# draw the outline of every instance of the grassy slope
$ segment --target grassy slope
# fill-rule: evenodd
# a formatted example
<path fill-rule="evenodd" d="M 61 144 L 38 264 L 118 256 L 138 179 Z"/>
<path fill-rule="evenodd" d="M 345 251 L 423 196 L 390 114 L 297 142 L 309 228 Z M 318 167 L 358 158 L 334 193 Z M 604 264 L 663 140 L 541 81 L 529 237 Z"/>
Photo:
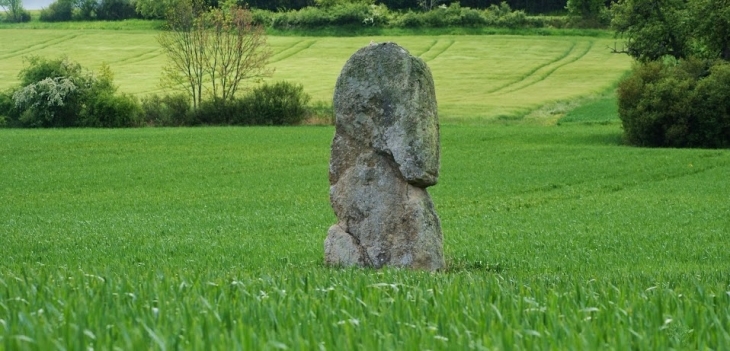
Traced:
<path fill-rule="evenodd" d="M 727 243 L 730 155 L 727 151 L 639 149 L 621 146 L 618 126 L 572 124 L 556 127 L 487 125 L 478 127 L 447 124 L 442 127 L 443 159 L 441 182 L 430 190 L 442 220 L 449 271 L 433 274 L 386 270 L 379 272 L 326 269 L 321 266 L 323 237 L 334 220 L 327 198 L 328 145 L 333 132 L 330 127 L 97 130 L 0 130 L 0 219 L 0 297 L 1 349 L 51 348 L 55 340 L 70 348 L 116 346 L 139 349 L 160 343 L 200 349 L 206 340 L 222 350 L 241 344 L 250 348 L 341 348 L 462 349 L 466 347 L 571 348 L 716 348 L 730 343 L 728 332 L 730 298 L 727 294 L 730 248 Z"/>
<path fill-rule="evenodd" d="M 613 40 L 601 37 L 561 36 L 525 36 L 503 35 L 480 36 L 464 35 L 412 36 L 389 35 L 340 38 L 328 37 L 295 37 L 273 36 L 269 40 L 274 53 L 270 66 L 276 69 L 273 80 L 287 80 L 302 83 L 315 100 L 330 102 L 336 77 L 347 58 L 358 49 L 372 41 L 395 41 L 427 61 L 433 73 L 441 112 L 444 119 L 459 120 L 489 120 L 497 118 L 517 118 L 544 104 L 572 99 L 601 92 L 612 86 L 629 67 L 629 57 L 612 54 L 606 48 Z M 103 61 L 110 65 L 121 91 L 142 95 L 163 92 L 159 85 L 160 73 L 166 59 L 155 40 L 156 32 L 151 30 L 51 29 L 1 29 L 0 37 L 0 89 L 11 87 L 16 81 L 17 72 L 23 68 L 23 57 L 36 54 L 51 57 L 66 55 L 88 68 L 97 69 Z"/>

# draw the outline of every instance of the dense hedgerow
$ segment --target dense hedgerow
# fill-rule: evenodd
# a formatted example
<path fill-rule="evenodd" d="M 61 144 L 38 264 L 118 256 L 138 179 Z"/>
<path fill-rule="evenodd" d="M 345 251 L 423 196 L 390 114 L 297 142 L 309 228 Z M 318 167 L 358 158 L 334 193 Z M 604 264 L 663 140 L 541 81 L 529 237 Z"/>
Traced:
<path fill-rule="evenodd" d="M 4 8 L 0 7 L 0 10 L 5 10 L 4 17 L 0 12 L 0 22 L 20 23 L 27 22 L 31 21 L 31 16 L 30 12 L 24 9 L 20 3 L 15 6 L 16 7 L 9 6 L 9 8 Z"/>
<path fill-rule="evenodd" d="M 293 10 L 282 10 L 275 11 L 256 8 L 252 9 L 254 24 L 281 30 L 290 29 L 309 29 L 340 26 L 350 27 L 357 26 L 414 28 L 467 27 L 495 27 L 510 28 L 529 27 L 534 28 L 551 27 L 560 28 L 568 26 L 569 22 L 567 17 L 535 16 L 528 16 L 524 10 L 513 10 L 507 2 L 503 2 L 499 5 L 493 4 L 485 9 L 480 9 L 460 6 L 459 2 L 453 2 L 447 6 L 443 4 L 424 12 L 421 8 L 392 11 L 384 4 L 368 4 L 368 2 L 346 2 L 337 2 L 330 6 L 308 6 Z M 40 20 L 50 22 L 79 20 L 117 20 L 131 18 L 163 18 L 165 9 L 170 3 L 143 1 L 133 2 L 129 0 L 57 0 L 47 8 L 41 11 Z"/>
<path fill-rule="evenodd" d="M 310 96 L 305 92 L 302 85 L 282 81 L 271 84 L 265 84 L 254 89 L 241 100 L 246 109 L 248 114 L 254 118 L 258 124 L 285 125 L 292 125 L 301 123 L 306 116 L 307 110 L 307 105 L 310 100 Z"/>
<path fill-rule="evenodd" d="M 73 19 L 74 5 L 73 0 L 58 0 L 50 4 L 48 8 L 43 9 L 40 14 L 40 21 L 49 22 L 71 21 Z"/>
<path fill-rule="evenodd" d="M 619 113 L 627 141 L 632 144 L 640 146 L 675 147 L 704 147 L 713 148 L 730 147 L 730 63 L 721 60 L 715 61 L 692 59 L 678 61 L 669 59 L 664 61 L 655 61 L 637 64 L 629 77 L 620 83 L 618 90 Z"/>
<path fill-rule="evenodd" d="M 142 119 L 148 126 L 183 126 L 191 124 L 189 119 L 191 110 L 189 97 L 181 92 L 180 94 L 164 95 L 163 96 L 155 94 L 147 96 L 141 99 Z"/>
<path fill-rule="evenodd" d="M 264 84 L 251 90 L 248 94 L 225 103 L 213 100 L 203 101 L 197 109 L 191 112 L 187 122 L 191 124 L 216 125 L 293 125 L 301 123 L 307 117 L 307 105 L 311 97 L 303 91 L 303 86 L 285 82 L 277 82 L 272 84 Z"/>
<path fill-rule="evenodd" d="M 65 58 L 49 60 L 32 56 L 29 60 L 29 66 L 20 73 L 20 86 L 0 93 L 0 127 L 51 128 L 76 127 L 102 127 L 173 126 L 212 125 L 293 125 L 301 123 L 311 114 L 320 115 L 321 106 L 312 111 L 308 106 L 311 97 L 304 92 L 303 86 L 286 82 L 278 82 L 259 86 L 242 96 L 225 103 L 212 99 L 203 101 L 197 109 L 192 109 L 189 97 L 183 94 L 147 96 L 140 101 L 129 94 L 117 94 L 109 67 L 103 67 L 97 75 L 83 69 L 80 65 Z"/>
<path fill-rule="evenodd" d="M 40 20 L 46 22 L 55 22 L 77 20 L 120 20 L 138 17 L 134 3 L 129 0 L 57 0 L 41 11 Z"/>
<path fill-rule="evenodd" d="M 328 7 L 306 7 L 302 9 L 276 13 L 262 10 L 255 10 L 254 17 L 256 22 L 277 29 L 303 28 L 303 29 L 333 26 L 366 26 L 415 28 L 426 27 L 430 28 L 451 27 L 486 27 L 484 26 L 511 28 L 526 27 L 564 27 L 567 23 L 565 18 L 558 20 L 552 17 L 538 16 L 529 16 L 522 10 L 513 11 L 507 3 L 503 2 L 499 5 L 492 5 L 488 8 L 483 10 L 460 6 L 457 1 L 447 6 L 441 6 L 428 11 L 412 11 L 398 12 L 390 11 L 385 5 L 369 5 L 361 3 L 341 3 Z"/>
<path fill-rule="evenodd" d="M 312 114 L 321 115 L 321 106 L 314 110 L 309 109 L 310 96 L 304 92 L 303 86 L 286 82 L 260 85 L 246 94 L 224 103 L 214 99 L 204 100 L 198 108 L 192 110 L 189 96 L 182 94 L 146 96 L 140 101 L 132 95 L 116 93 L 111 71 L 105 65 L 97 75 L 87 71 L 78 64 L 66 58 L 51 60 L 31 56 L 28 67 L 19 73 L 20 83 L 18 87 L 0 93 L 0 127 L 51 128 L 78 127 L 99 127 L 174 126 L 209 125 L 290 125 L 299 124 Z"/>

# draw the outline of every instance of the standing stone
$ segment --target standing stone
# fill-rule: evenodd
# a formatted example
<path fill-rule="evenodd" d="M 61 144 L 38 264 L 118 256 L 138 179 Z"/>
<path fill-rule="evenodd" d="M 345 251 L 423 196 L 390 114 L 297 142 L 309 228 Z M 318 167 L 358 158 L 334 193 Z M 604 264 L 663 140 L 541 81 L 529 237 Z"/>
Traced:
<path fill-rule="evenodd" d="M 331 204 L 339 222 L 330 228 L 325 243 L 325 262 L 331 265 L 373 267 L 391 266 L 430 270 L 444 268 L 442 237 L 440 222 L 426 188 L 437 183 L 439 171 L 439 127 L 433 78 L 425 63 L 394 43 L 372 44 L 357 51 L 346 63 L 336 83 L 333 105 L 336 118 L 336 132 L 332 143 L 329 173 Z"/>

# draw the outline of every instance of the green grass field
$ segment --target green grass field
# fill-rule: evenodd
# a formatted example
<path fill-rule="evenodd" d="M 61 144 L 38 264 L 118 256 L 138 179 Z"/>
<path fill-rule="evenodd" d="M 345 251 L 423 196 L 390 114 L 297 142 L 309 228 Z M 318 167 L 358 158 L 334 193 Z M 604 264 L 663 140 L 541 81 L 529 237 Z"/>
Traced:
<path fill-rule="evenodd" d="M 608 39 L 588 37 L 498 36 L 413 36 L 371 39 L 378 41 L 394 39 L 428 62 L 434 73 L 442 118 L 442 163 L 440 184 L 429 189 L 442 222 L 448 270 L 432 273 L 397 270 L 332 269 L 323 266 L 323 241 L 335 218 L 329 205 L 327 172 L 332 126 L 249 127 L 34 130 L 0 129 L 0 350 L 176 349 L 249 350 L 466 350 L 592 349 L 597 350 L 730 349 L 730 202 L 730 150 L 633 148 L 623 145 L 611 88 L 629 66 L 628 58 L 607 53 Z M 89 67 L 109 62 L 123 91 L 154 93 L 162 60 L 151 31 L 0 29 L 0 85 L 10 87 L 24 55 L 67 55 Z M 329 100 L 337 73 L 349 55 L 372 38 L 273 37 L 275 78 L 299 81 L 317 100 Z"/>
<path fill-rule="evenodd" d="M 322 266 L 325 231 L 335 220 L 328 202 L 327 163 L 332 127 L 143 129 L 123 130 L 0 130 L 0 219 L 0 348 L 7 350 L 64 348 L 185 349 L 211 347 L 215 349 L 359 349 L 513 349 L 722 349 L 730 344 L 730 248 L 725 237 L 728 232 L 730 152 L 713 150 L 640 149 L 622 146 L 618 126 L 575 124 L 551 127 L 487 125 L 475 127 L 447 124 L 442 127 L 443 160 L 441 181 L 431 192 L 443 223 L 448 271 L 433 274 L 394 270 L 372 271 L 328 269 Z"/>
<path fill-rule="evenodd" d="M 617 80 L 631 66 L 628 56 L 609 53 L 614 40 L 600 37 L 561 36 L 469 35 L 443 35 L 438 36 L 400 36 L 335 38 L 331 37 L 293 37 L 271 36 L 269 40 L 273 54 L 270 64 L 275 70 L 272 80 L 288 80 L 302 84 L 315 101 L 331 102 L 335 81 L 346 60 L 358 49 L 374 41 L 395 41 L 426 61 L 433 72 L 442 119 L 476 121 L 519 118 L 545 104 L 601 93 L 613 86 Z M 138 95 L 164 92 L 159 85 L 160 73 L 166 59 L 155 38 L 156 32 L 149 30 L 47 29 L 0 29 L 0 89 L 6 89 L 17 83 L 17 74 L 24 66 L 23 58 L 32 55 L 55 57 L 64 55 L 95 71 L 104 62 L 110 65 L 120 90 Z"/>

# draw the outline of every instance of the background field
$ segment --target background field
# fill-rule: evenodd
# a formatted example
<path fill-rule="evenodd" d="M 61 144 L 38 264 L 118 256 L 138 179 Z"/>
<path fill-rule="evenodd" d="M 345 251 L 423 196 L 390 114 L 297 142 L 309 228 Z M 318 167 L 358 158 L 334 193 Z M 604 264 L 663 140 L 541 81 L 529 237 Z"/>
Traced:
<path fill-rule="evenodd" d="M 627 55 L 611 54 L 608 46 L 613 45 L 613 39 L 585 37 L 547 37 L 498 35 L 490 36 L 468 36 L 417 36 L 337 38 L 329 37 L 289 37 L 271 36 L 269 40 L 273 53 L 270 66 L 276 69 L 273 80 L 288 80 L 302 84 L 315 101 L 331 102 L 335 81 L 346 60 L 358 49 L 374 41 L 395 41 L 426 61 L 433 72 L 442 118 L 456 120 L 515 119 L 547 103 L 568 100 L 602 92 L 611 87 L 631 65 Z M 154 31 L 114 30 L 77 30 L 5 29 L 0 31 L 0 90 L 16 84 L 18 72 L 24 67 L 23 57 L 34 55 L 53 57 L 64 55 L 95 71 L 103 61 L 110 65 L 120 90 L 140 95 L 163 92 L 159 86 L 160 71 L 165 63 L 165 57 L 156 41 Z"/>

